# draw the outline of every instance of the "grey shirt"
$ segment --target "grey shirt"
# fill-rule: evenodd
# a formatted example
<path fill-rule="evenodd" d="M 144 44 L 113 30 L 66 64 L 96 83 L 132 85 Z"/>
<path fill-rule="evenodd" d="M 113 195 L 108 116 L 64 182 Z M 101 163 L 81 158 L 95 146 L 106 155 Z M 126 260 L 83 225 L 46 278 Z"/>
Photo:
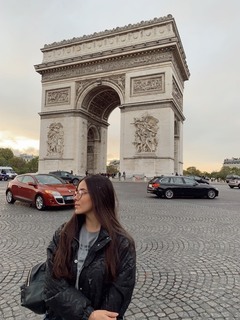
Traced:
<path fill-rule="evenodd" d="M 81 229 L 79 235 L 79 245 L 77 263 L 77 274 L 75 287 L 78 289 L 79 289 L 78 283 L 79 281 L 79 276 L 81 272 L 84 262 L 87 256 L 89 250 L 94 243 L 97 239 L 99 234 L 99 231 L 95 232 L 88 232 L 86 228 L 85 224 L 84 224 Z"/>

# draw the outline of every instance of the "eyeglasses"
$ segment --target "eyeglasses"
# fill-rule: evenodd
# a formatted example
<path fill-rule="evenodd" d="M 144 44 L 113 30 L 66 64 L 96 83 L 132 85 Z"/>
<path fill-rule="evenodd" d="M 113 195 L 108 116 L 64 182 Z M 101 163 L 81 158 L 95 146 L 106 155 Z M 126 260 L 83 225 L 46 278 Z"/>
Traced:
<path fill-rule="evenodd" d="M 77 196 L 81 199 L 82 196 L 89 193 L 89 192 L 85 190 L 80 190 L 82 189 L 78 190 L 78 188 L 75 192 L 75 197 L 77 197 Z"/>

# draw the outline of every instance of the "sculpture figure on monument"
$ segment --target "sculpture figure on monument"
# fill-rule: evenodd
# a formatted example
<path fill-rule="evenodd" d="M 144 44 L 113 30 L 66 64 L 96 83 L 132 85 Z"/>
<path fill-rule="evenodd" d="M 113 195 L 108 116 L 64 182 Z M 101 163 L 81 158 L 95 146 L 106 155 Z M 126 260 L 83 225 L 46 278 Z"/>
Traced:
<path fill-rule="evenodd" d="M 144 115 L 140 118 L 134 118 L 134 124 L 136 128 L 135 133 L 135 141 L 132 143 L 135 145 L 137 152 L 155 152 L 157 147 L 158 142 L 156 137 L 158 129 L 159 128 L 157 124 L 159 120 L 147 114 L 148 115 Z"/>
<path fill-rule="evenodd" d="M 61 123 L 52 123 L 49 127 L 48 135 L 47 138 L 48 138 L 47 142 L 48 148 L 47 153 L 48 157 L 50 155 L 61 156 L 63 155 L 64 137 L 63 127 Z"/>

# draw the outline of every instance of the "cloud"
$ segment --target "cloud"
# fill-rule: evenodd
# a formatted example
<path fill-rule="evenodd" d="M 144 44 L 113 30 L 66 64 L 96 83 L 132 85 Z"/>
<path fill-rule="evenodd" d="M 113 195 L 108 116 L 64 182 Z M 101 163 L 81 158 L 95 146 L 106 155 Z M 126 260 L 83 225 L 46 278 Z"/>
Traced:
<path fill-rule="evenodd" d="M 71 1 L 65 0 L 20 0 L 0 0 L 1 4 L 0 19 L 0 40 L 2 44 L 1 53 L 0 93 L 1 97 L 0 105 L 1 113 L 1 132 L 6 134 L 6 140 L 0 137 L 0 146 L 4 144 L 16 148 L 23 146 L 24 150 L 31 148 L 37 149 L 40 130 L 40 117 L 42 93 L 41 76 L 34 71 L 34 65 L 42 62 L 42 54 L 41 49 L 44 45 L 118 27 L 172 14 L 175 19 L 186 55 L 187 61 L 191 75 L 189 81 L 185 82 L 184 103 L 184 115 L 185 115 L 183 144 L 184 168 L 188 165 L 196 166 L 201 170 L 213 168 L 219 169 L 224 159 L 239 156 L 239 144 L 237 139 L 240 123 L 239 92 L 240 48 L 239 36 L 240 28 L 239 20 L 240 4 L 238 0 L 225 1 L 213 0 L 194 1 L 190 0 L 138 0 L 138 2 L 126 0 L 119 0 L 116 8 L 116 1 L 110 0 Z M 120 134 L 120 112 L 109 118 L 108 155 L 119 154 Z"/>

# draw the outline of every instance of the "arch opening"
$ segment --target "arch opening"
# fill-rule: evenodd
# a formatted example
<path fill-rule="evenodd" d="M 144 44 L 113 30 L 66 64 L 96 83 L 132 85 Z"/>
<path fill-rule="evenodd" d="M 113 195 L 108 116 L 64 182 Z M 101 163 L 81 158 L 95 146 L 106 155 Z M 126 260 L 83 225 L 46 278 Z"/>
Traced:
<path fill-rule="evenodd" d="M 105 85 L 98 85 L 89 92 L 83 101 L 83 106 L 85 110 L 87 110 L 88 115 L 87 150 L 87 159 L 86 170 L 90 173 L 105 173 L 107 164 L 108 156 L 108 152 L 109 141 L 111 144 L 116 142 L 119 147 L 119 140 L 117 143 L 117 138 L 119 131 L 117 135 L 114 127 L 110 132 L 114 133 L 114 137 L 110 137 L 108 133 L 108 128 L 110 124 L 108 121 L 111 114 L 116 108 L 120 106 L 120 99 L 117 92 L 112 88 Z M 116 123 L 114 118 L 116 111 L 110 119 Z M 118 128 L 120 125 L 120 121 L 118 118 Z M 111 157 L 114 157 L 114 153 L 111 153 Z M 119 156 L 119 149 L 117 154 Z"/>

